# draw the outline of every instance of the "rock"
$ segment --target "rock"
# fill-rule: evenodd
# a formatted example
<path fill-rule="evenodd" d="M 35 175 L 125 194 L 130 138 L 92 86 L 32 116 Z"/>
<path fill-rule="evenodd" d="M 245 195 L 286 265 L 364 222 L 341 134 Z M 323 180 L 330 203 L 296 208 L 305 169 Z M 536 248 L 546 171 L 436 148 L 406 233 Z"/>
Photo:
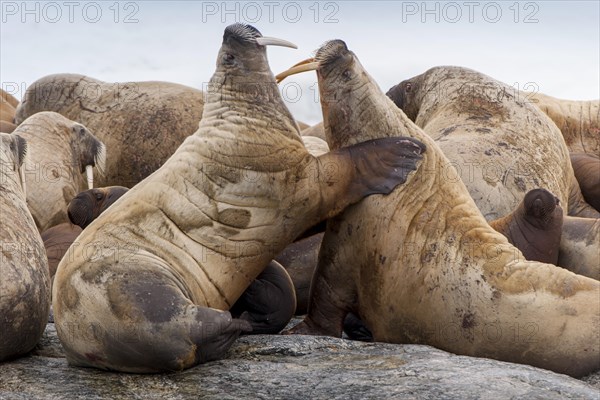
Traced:
<path fill-rule="evenodd" d="M 263 335 L 242 337 L 232 347 L 226 359 L 209 363 L 178 373 L 155 375 L 121 374 L 68 366 L 56 334 L 54 324 L 48 324 L 44 336 L 36 349 L 28 356 L 0 365 L 0 399 L 74 399 L 78 398 L 93 399 L 103 398 L 118 399 L 165 399 L 204 398 L 220 400 L 246 398 L 272 399 L 277 398 L 292 399 L 296 398 L 327 399 L 400 398 L 468 399 L 493 398 L 561 399 L 599 399 L 600 389 L 570 377 L 528 366 L 455 355 L 427 346 L 356 342 L 326 337 L 294 336 L 271 336 Z"/>

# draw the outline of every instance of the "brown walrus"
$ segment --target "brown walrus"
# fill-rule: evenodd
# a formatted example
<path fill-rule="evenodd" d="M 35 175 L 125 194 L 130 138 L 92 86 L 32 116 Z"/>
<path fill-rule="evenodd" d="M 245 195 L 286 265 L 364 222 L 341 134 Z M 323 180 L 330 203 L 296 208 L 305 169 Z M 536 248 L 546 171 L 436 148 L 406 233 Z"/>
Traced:
<path fill-rule="evenodd" d="M 517 208 L 507 216 L 490 222 L 490 226 L 507 237 L 510 243 L 520 250 L 526 260 L 537 261 L 554 265 L 558 265 L 559 251 L 563 221 L 563 211 L 558 199 L 551 193 L 544 189 L 535 189 L 528 192 Z"/>
<path fill-rule="evenodd" d="M 42 241 L 26 204 L 24 190 L 25 182 L 20 172 L 23 168 L 27 150 L 26 140 L 17 135 L 0 133 L 0 213 L 1 217 L 0 230 L 0 345 L 0 362 L 22 355 L 32 350 L 39 340 L 45 328 L 50 306 L 50 286 L 47 260 L 43 248 Z"/>
<path fill-rule="evenodd" d="M 235 24 L 226 28 L 198 130 L 186 140 L 161 168 L 130 190 L 82 232 L 72 258 L 63 258 L 58 268 L 53 289 L 53 303 L 57 332 L 70 364 L 129 372 L 144 373 L 179 370 L 222 357 L 241 332 L 265 328 L 260 318 L 278 310 L 278 304 L 260 296 L 235 320 L 228 311 L 260 274 L 282 270 L 270 261 L 302 232 L 370 194 L 388 193 L 405 180 L 421 157 L 422 145 L 413 139 L 389 138 L 368 142 L 315 157 L 309 154 L 301 140 L 296 123 L 281 97 L 266 57 L 266 45 L 289 43 L 263 36 L 252 26 Z M 280 293 L 286 285 L 276 285 L 270 293 Z"/>
<path fill-rule="evenodd" d="M 122 186 L 110 186 L 108 187 L 90 189 L 79 193 L 69 202 L 67 209 L 67 214 L 70 222 L 84 229 L 103 212 L 130 189 Z"/>
<path fill-rule="evenodd" d="M 93 184 L 93 166 L 102 175 L 106 158 L 106 150 L 104 144 L 97 139 L 85 126 L 70 120 L 57 113 L 51 112 L 40 112 L 29 118 L 18 126 L 14 133 L 23 137 L 28 143 L 28 157 L 25 167 L 25 176 L 27 184 L 27 203 L 36 224 L 41 232 L 61 223 L 68 222 L 66 210 L 69 203 L 76 194 Z M 87 183 L 83 175 L 84 171 L 87 175 Z"/>
<path fill-rule="evenodd" d="M 58 74 L 44 77 L 36 81 L 27 89 L 22 102 L 17 109 L 15 120 L 17 124 L 39 111 L 55 111 L 74 121 L 80 122 L 93 132 L 107 147 L 108 152 L 105 176 L 98 181 L 98 186 L 117 185 L 131 187 L 156 170 L 173 154 L 185 138 L 196 131 L 202 114 L 204 99 L 203 91 L 177 84 L 165 82 L 142 82 L 110 83 L 77 74 Z"/>
<path fill-rule="evenodd" d="M 71 223 L 62 223 L 48 229 L 41 233 L 41 236 L 48 260 L 49 271 L 51 282 L 53 282 L 54 277 L 58 264 L 67 252 L 69 248 L 82 231 L 82 228 Z"/>
<path fill-rule="evenodd" d="M 385 96 L 343 41 L 336 40 L 327 43 L 316 52 L 315 61 L 303 63 L 277 77 L 282 78 L 291 73 L 316 68 L 327 140 L 332 150 L 375 138 L 395 135 L 399 131 L 424 143 L 428 147 L 417 172 L 388 196 L 370 196 L 329 220 L 319 256 L 319 264 L 312 282 L 308 316 L 292 332 L 340 336 L 344 318 L 349 311 L 357 313 L 378 342 L 429 344 L 454 353 L 528 364 L 575 376 L 582 376 L 600 368 L 600 282 L 548 264 L 526 261 L 521 253 L 487 223 L 462 180 L 449 180 L 447 174 L 453 167 L 438 145 Z"/>
<path fill-rule="evenodd" d="M 443 172 L 448 180 L 462 179 L 476 203 L 488 221 L 500 218 L 516 208 L 526 192 L 539 187 L 545 188 L 558 197 L 568 215 L 575 216 L 598 218 L 600 213 L 586 203 L 577 184 L 569 158 L 569 153 L 561 132 L 550 118 L 521 96 L 517 96 L 512 88 L 483 74 L 466 68 L 445 66 L 432 68 L 420 75 L 404 81 L 390 89 L 387 94 L 405 114 L 435 140 L 452 163 L 454 168 Z"/>
<path fill-rule="evenodd" d="M 588 203 L 597 210 L 600 211 L 600 159 L 597 155 L 581 153 L 571 153 L 570 157 L 574 172 L 583 196 Z"/>

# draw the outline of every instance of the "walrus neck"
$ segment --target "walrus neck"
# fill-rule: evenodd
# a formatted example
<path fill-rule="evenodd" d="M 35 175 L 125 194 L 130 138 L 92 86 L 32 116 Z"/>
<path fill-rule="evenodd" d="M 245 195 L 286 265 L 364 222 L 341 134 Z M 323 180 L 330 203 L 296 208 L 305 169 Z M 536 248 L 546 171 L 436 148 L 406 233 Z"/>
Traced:
<path fill-rule="evenodd" d="M 215 73 L 211 79 L 209 89 L 207 93 L 200 126 L 206 125 L 208 126 L 221 125 L 223 120 L 229 121 L 239 126 L 249 123 L 255 126 L 282 133 L 289 138 L 301 143 L 301 139 L 299 129 L 292 115 L 283 102 L 277 85 L 271 73 L 271 80 L 264 73 L 251 75 L 243 78 L 226 76 L 223 74 Z"/>
<path fill-rule="evenodd" d="M 415 126 L 401 110 L 396 108 L 392 101 L 385 96 L 377 93 L 370 93 L 366 92 L 358 97 L 363 99 L 358 108 L 354 108 L 345 104 L 331 107 L 326 105 L 322 108 L 326 113 L 324 120 L 325 135 L 331 150 L 352 145 L 369 140 L 387 137 L 405 136 L 420 137 L 419 128 Z"/>

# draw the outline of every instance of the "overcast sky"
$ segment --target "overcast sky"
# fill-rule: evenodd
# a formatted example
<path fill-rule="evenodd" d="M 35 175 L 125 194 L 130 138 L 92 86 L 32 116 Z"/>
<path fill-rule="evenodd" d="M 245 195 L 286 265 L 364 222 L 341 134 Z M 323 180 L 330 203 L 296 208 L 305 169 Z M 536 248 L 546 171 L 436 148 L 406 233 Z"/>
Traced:
<path fill-rule="evenodd" d="M 53 73 L 79 73 L 110 82 L 161 80 L 175 82 L 202 89 L 214 71 L 216 58 L 224 27 L 235 22 L 246 22 L 255 26 L 266 36 L 275 36 L 297 43 L 298 50 L 269 47 L 270 68 L 276 73 L 309 56 L 326 40 L 337 38 L 344 40 L 384 91 L 393 85 L 437 65 L 460 65 L 480 71 L 508 84 L 539 91 L 556 97 L 572 99 L 596 99 L 600 97 L 600 9 L 598 1 L 461 1 L 452 2 L 392 1 L 375 2 L 341 1 L 330 2 L 302 1 L 211 2 L 189 1 L 176 2 L 144 1 L 112 1 L 1 2 L 0 47 L 0 79 L 3 88 L 20 98 L 23 90 L 37 79 Z M 315 74 L 308 73 L 288 80 L 282 90 L 292 112 L 298 119 L 311 123 L 321 121 L 321 110 L 315 99 Z"/>

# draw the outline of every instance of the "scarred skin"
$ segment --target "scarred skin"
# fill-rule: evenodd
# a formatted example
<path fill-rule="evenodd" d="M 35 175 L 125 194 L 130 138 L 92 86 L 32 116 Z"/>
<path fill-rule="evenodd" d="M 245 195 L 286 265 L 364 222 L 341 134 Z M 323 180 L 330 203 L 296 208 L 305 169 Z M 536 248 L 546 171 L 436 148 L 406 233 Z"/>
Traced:
<path fill-rule="evenodd" d="M 581 153 L 571 153 L 570 157 L 574 172 L 583 196 L 588 203 L 597 210 L 600 211 L 600 159 L 598 155 Z"/>
<path fill-rule="evenodd" d="M 97 186 L 117 185 L 131 187 L 159 168 L 177 149 L 185 139 L 196 131 L 203 111 L 204 93 L 197 89 L 174 83 L 154 81 L 142 82 L 106 82 L 83 75 L 73 74 L 55 74 L 40 78 L 29 86 L 16 112 L 15 123 L 20 125 L 24 120 L 41 111 L 54 111 L 74 121 L 80 122 L 93 132 L 108 148 L 106 174 L 98 179 Z"/>
<path fill-rule="evenodd" d="M 584 217 L 599 218 L 600 213 L 587 204 L 581 194 L 569 160 L 569 150 L 561 132 L 550 118 L 512 88 L 481 73 L 461 67 L 444 66 L 432 68 L 424 73 L 404 81 L 390 89 L 387 94 L 406 115 L 434 139 L 458 172 L 444 171 L 447 179 L 454 181 L 462 179 L 478 207 L 489 222 L 512 212 L 529 190 L 544 187 L 558 197 L 567 215 Z"/>
<path fill-rule="evenodd" d="M 0 133 L 0 299 L 0 362 L 23 355 L 33 349 L 39 340 L 45 328 L 50 306 L 50 286 L 48 266 L 42 241 L 26 204 L 24 193 L 19 178 L 19 169 L 23 167 L 26 150 L 26 142 L 20 136 Z"/>
<path fill-rule="evenodd" d="M 427 150 L 416 174 L 387 196 L 370 196 L 329 221 L 319 256 L 319 264 L 312 283 L 308 317 L 291 332 L 340 336 L 344 318 L 349 311 L 356 313 L 372 333 L 375 341 L 428 344 L 454 353 L 528 364 L 575 376 L 582 376 L 600 368 L 600 282 L 548 264 L 526 261 L 520 251 L 489 226 L 462 182 L 450 180 L 442 173 L 452 167 L 438 145 L 385 96 L 342 41 L 332 41 L 321 48 L 315 57 L 319 62 L 317 72 L 328 144 L 334 151 L 341 146 L 390 135 L 398 130 L 425 143 Z"/>
<path fill-rule="evenodd" d="M 510 243 L 521 251 L 526 260 L 537 261 L 554 265 L 558 265 L 559 251 L 563 221 L 563 211 L 558 199 L 551 193 L 544 189 L 534 189 L 526 194 L 523 200 L 513 212 L 502 218 L 490 222 L 490 226 L 507 237 Z"/>
<path fill-rule="evenodd" d="M 539 108 L 542 111 L 554 122 L 561 131 L 567 146 L 570 152 L 577 153 L 600 154 L 600 100 L 577 101 L 560 99 L 540 93 L 520 92 L 522 98 Z"/>
<path fill-rule="evenodd" d="M 28 141 L 28 159 L 25 166 L 25 176 L 27 184 L 27 204 L 39 230 L 43 232 L 51 227 L 68 221 L 66 210 L 67 206 L 76 194 L 88 187 L 86 182 L 85 167 L 91 164 L 96 172 L 102 172 L 106 155 L 105 146 L 84 126 L 68 119 L 57 113 L 51 112 L 40 112 L 24 121 L 14 132 Z"/>
<path fill-rule="evenodd" d="M 78 238 L 82 245 L 75 249 L 72 259 L 63 259 L 56 274 L 53 301 L 57 332 L 70 364 L 129 372 L 144 373 L 179 370 L 222 357 L 239 334 L 262 326 L 257 313 L 274 311 L 257 306 L 244 312 L 236 320 L 228 311 L 280 251 L 308 228 L 370 194 L 388 193 L 405 180 L 424 150 L 418 141 L 399 138 L 387 138 L 314 157 L 304 148 L 295 122 L 280 96 L 266 57 L 266 48 L 257 42 L 262 35 L 252 27 L 237 24 L 226 28 L 199 128 L 160 169 L 130 190 L 106 212 L 89 225 Z"/>

